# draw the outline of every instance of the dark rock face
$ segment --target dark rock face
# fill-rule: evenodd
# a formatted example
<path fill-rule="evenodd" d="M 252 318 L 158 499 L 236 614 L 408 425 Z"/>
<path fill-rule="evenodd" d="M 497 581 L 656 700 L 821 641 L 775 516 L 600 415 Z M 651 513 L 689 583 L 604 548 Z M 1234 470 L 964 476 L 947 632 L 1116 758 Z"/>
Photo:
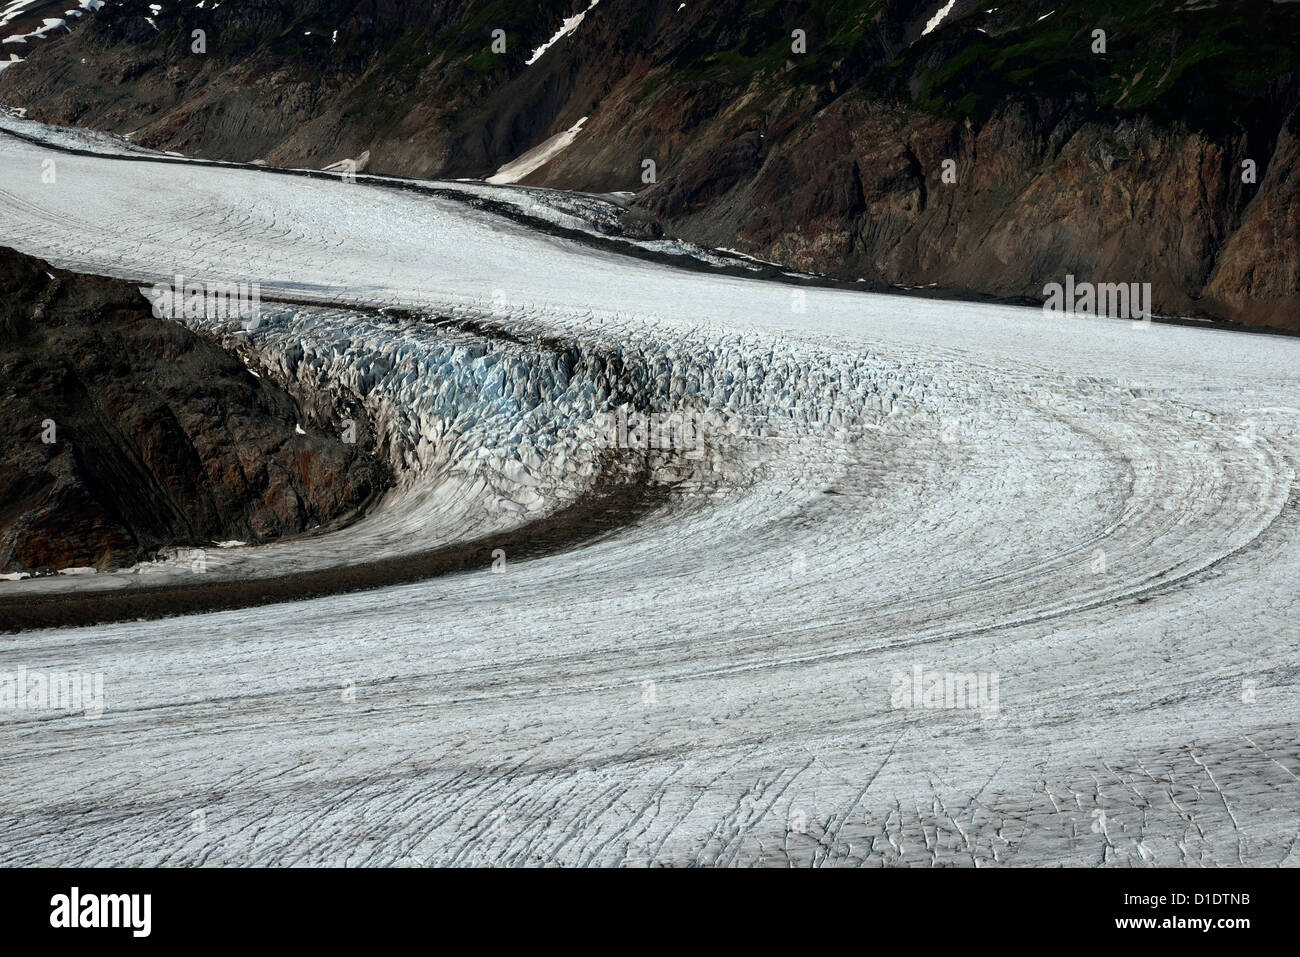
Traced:
<path fill-rule="evenodd" d="M 1300 3 L 1141 4 L 1118 0 L 957 0 L 936 30 L 922 34 L 944 0 L 868 0 L 856 4 L 767 0 L 601 0 L 577 28 L 531 66 L 524 61 L 588 0 L 414 0 L 408 3 L 314 0 L 288 5 L 259 0 L 207 9 L 167 5 L 150 26 L 147 0 L 120 0 L 31 51 L 30 61 L 0 73 L 0 102 L 28 107 L 34 119 L 136 133 L 142 145 L 219 158 L 319 167 L 369 150 L 371 172 L 430 177 L 483 176 L 587 115 L 590 119 L 573 143 L 523 182 L 597 192 L 636 190 L 635 206 L 680 236 L 843 278 L 948 288 L 1004 296 L 1034 296 L 1069 273 L 1094 282 L 1151 282 L 1156 310 L 1300 329 L 1300 233 L 1293 175 L 1300 100 Z M 207 53 L 192 52 L 194 29 L 206 30 Z M 505 31 L 507 53 L 491 51 L 493 30 Z M 641 179 L 646 159 L 656 162 L 655 181 Z M 957 182 L 944 182 L 943 163 L 951 160 Z M 1254 183 L 1241 175 L 1247 160 L 1257 168 Z M 807 50 L 794 50 L 794 32 L 802 30 Z"/>
<path fill-rule="evenodd" d="M 1274 327 L 1300 328 L 1300 236 L 1294 192 L 1295 139 L 1284 132 L 1257 186 L 1240 182 L 1240 148 L 1186 128 L 1166 129 L 1145 118 L 1108 124 L 1056 116 L 1047 104 L 1036 110 L 1017 104 L 989 118 L 981 128 L 858 99 L 839 101 L 810 121 L 801 139 L 774 150 L 747 190 L 737 190 L 714 175 L 715 190 L 695 185 L 695 202 L 709 210 L 702 217 L 681 214 L 669 183 L 642 200 L 673 232 L 707 244 L 725 244 L 736 234 L 741 249 L 806 270 L 908 285 L 930 284 L 1012 297 L 1038 295 L 1045 282 L 1062 281 L 1066 274 L 1101 282 L 1150 282 L 1158 312 L 1207 315 Z M 728 153 L 719 149 L 686 170 L 724 168 Z M 943 181 L 944 160 L 951 160 L 956 184 Z"/>
<path fill-rule="evenodd" d="M 258 542 L 349 519 L 387 485 L 386 472 L 365 448 L 341 442 L 340 435 L 310 426 L 287 393 L 254 376 L 235 358 L 176 323 L 153 318 L 147 301 L 128 283 L 67 273 L 8 249 L 0 250 L 0 414 L 7 426 L 0 436 L 0 570 L 7 572 L 89 566 L 104 569 L 139 561 L 167 545 L 201 546 L 224 540 Z"/>

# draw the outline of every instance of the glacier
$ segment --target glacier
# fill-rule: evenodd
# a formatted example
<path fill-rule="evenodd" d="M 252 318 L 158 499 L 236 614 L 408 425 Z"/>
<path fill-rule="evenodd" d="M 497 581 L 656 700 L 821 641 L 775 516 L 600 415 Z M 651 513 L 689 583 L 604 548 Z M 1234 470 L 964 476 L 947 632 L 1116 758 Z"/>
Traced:
<path fill-rule="evenodd" d="M 174 274 L 262 284 L 262 322 L 185 319 L 326 419 L 363 406 L 399 481 L 382 503 L 356 524 L 331 534 L 209 552 L 204 581 L 234 581 L 336 568 L 458 545 L 481 557 L 479 569 L 371 590 L 173 618 L 15 631 L 0 650 L 0 673 L 27 667 L 105 674 L 105 712 L 99 717 L 0 711 L 0 861 L 7 864 L 646 865 L 1294 865 L 1300 778 L 1297 606 L 1298 339 L 1045 314 L 1035 309 L 891 296 L 736 276 L 698 256 L 684 269 L 543 231 L 475 204 L 491 187 L 438 183 L 439 193 L 227 165 L 164 161 L 99 142 L 40 142 L 0 134 L 2 241 L 64 267 L 151 284 Z M 545 557 L 493 556 L 492 541 L 582 501 L 610 479 L 656 487 L 653 505 L 597 538 Z M 618 409 L 701 415 L 707 451 L 609 454 L 592 443 L 592 421 Z M 109 574 L 0 582 L 0 627 L 6 601 L 186 582 L 196 573 L 180 558 Z M 915 671 L 997 677 L 997 712 L 895 705 L 890 686 Z M 540 219 L 576 214 L 544 192 L 509 187 Z M 41 183 L 42 162 L 53 159 L 58 182 Z"/>

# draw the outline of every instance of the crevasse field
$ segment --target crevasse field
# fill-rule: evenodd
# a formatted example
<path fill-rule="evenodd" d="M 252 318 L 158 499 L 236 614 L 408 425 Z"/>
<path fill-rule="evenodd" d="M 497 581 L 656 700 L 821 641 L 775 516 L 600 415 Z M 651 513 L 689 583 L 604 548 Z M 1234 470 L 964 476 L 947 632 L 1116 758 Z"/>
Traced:
<path fill-rule="evenodd" d="M 537 219 L 583 229 L 577 199 L 448 183 L 439 194 L 244 168 L 156 160 L 7 118 L 0 131 L 0 241 L 65 268 L 152 283 L 184 277 L 262 284 L 262 321 L 186 320 L 300 397 L 346 395 L 370 413 L 398 484 L 373 513 L 344 531 L 254 548 L 208 549 L 204 581 L 241 580 L 352 565 L 459 544 L 482 553 L 481 569 L 402 585 L 219 613 L 0 635 L 0 673 L 24 668 L 104 674 L 104 715 L 14 711 L 0 714 L 0 863 L 76 865 L 224 864 L 903 865 L 1300 865 L 1300 543 L 1295 472 L 1300 449 L 1300 340 L 795 285 L 710 271 L 713 255 L 679 247 L 686 269 L 625 255 L 475 207 L 474 197 L 499 196 Z M 618 527 L 545 557 L 493 557 L 493 539 L 582 502 L 613 475 L 655 492 Z M 647 454 L 598 448 L 591 423 L 620 407 L 697 416 L 704 447 Z M 178 559 L 114 573 L 0 581 L 0 597 L 82 594 L 191 580 L 194 566 Z M 934 675 L 972 675 L 986 693 L 979 707 L 911 695 Z"/>

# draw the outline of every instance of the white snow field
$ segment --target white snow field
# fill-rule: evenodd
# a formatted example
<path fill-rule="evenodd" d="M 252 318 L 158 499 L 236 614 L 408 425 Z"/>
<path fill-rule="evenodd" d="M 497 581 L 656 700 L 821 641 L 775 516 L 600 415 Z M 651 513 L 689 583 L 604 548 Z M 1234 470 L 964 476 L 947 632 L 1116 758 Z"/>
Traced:
<path fill-rule="evenodd" d="M 367 591 L 188 617 L 5 634 L 0 671 L 103 673 L 104 714 L 0 709 L 0 864 L 200 864 L 925 865 L 1300 865 L 1300 666 L 1296 468 L 1300 447 L 1300 340 L 789 285 L 658 265 L 537 231 L 461 202 L 406 190 L 252 170 L 60 153 L 0 134 L 0 242 L 66 267 L 151 283 L 173 277 L 261 283 L 266 302 L 257 329 L 232 320 L 188 320 L 305 399 L 343 394 L 371 411 L 400 483 L 370 516 L 345 531 L 262 547 L 208 549 L 205 581 L 271 575 L 473 542 L 482 570 Z M 494 562 L 491 537 L 584 498 L 607 465 L 590 440 L 595 416 L 620 407 L 700 416 L 708 446 L 643 456 L 639 478 L 663 493 L 637 519 L 559 555 Z M 124 588 L 198 575 L 182 560 L 116 573 L 0 582 L 0 597 Z M 934 675 L 968 676 L 983 696 L 929 697 Z M 374 307 L 403 307 L 431 318 L 377 315 Z"/>

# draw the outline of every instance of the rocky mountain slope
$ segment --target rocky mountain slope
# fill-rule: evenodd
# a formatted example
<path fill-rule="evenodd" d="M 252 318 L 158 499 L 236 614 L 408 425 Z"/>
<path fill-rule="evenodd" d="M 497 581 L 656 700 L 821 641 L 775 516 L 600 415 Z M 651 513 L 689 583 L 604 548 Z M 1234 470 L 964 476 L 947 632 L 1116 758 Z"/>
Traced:
<path fill-rule="evenodd" d="M 103 0 L 74 0 L 71 4 L 65 0 L 3 0 L 0 4 L 0 72 L 24 60 L 29 51 L 67 33 L 85 16 L 103 7 Z"/>
<path fill-rule="evenodd" d="M 869 0 L 865 2 L 590 0 L 273 3 L 266 0 L 204 7 L 124 0 L 109 5 L 0 75 L 0 102 L 28 108 L 33 118 L 131 133 L 146 146 L 214 157 L 320 167 L 368 151 L 371 172 L 433 177 L 485 176 L 568 130 L 522 182 L 582 190 L 636 192 L 634 202 L 680 236 L 844 278 L 1032 297 L 1067 274 L 1095 282 L 1150 282 L 1157 311 L 1300 329 L 1300 215 L 1295 178 L 1300 90 L 1300 4 L 1258 0 L 1240 3 L 1053 0 Z"/>
<path fill-rule="evenodd" d="M 147 302 L 131 284 L 59 271 L 40 261 L 0 247 L 0 413 L 8 426 L 0 437 L 5 470 L 0 475 L 0 572 L 26 572 L 88 566 L 103 569 L 142 560 L 166 545 L 203 546 L 230 540 L 258 542 L 347 519 L 386 485 L 387 475 L 364 445 L 368 429 L 358 428 L 359 446 L 312 424 L 284 391 L 250 373 L 237 359 L 178 324 L 154 318 Z"/>

